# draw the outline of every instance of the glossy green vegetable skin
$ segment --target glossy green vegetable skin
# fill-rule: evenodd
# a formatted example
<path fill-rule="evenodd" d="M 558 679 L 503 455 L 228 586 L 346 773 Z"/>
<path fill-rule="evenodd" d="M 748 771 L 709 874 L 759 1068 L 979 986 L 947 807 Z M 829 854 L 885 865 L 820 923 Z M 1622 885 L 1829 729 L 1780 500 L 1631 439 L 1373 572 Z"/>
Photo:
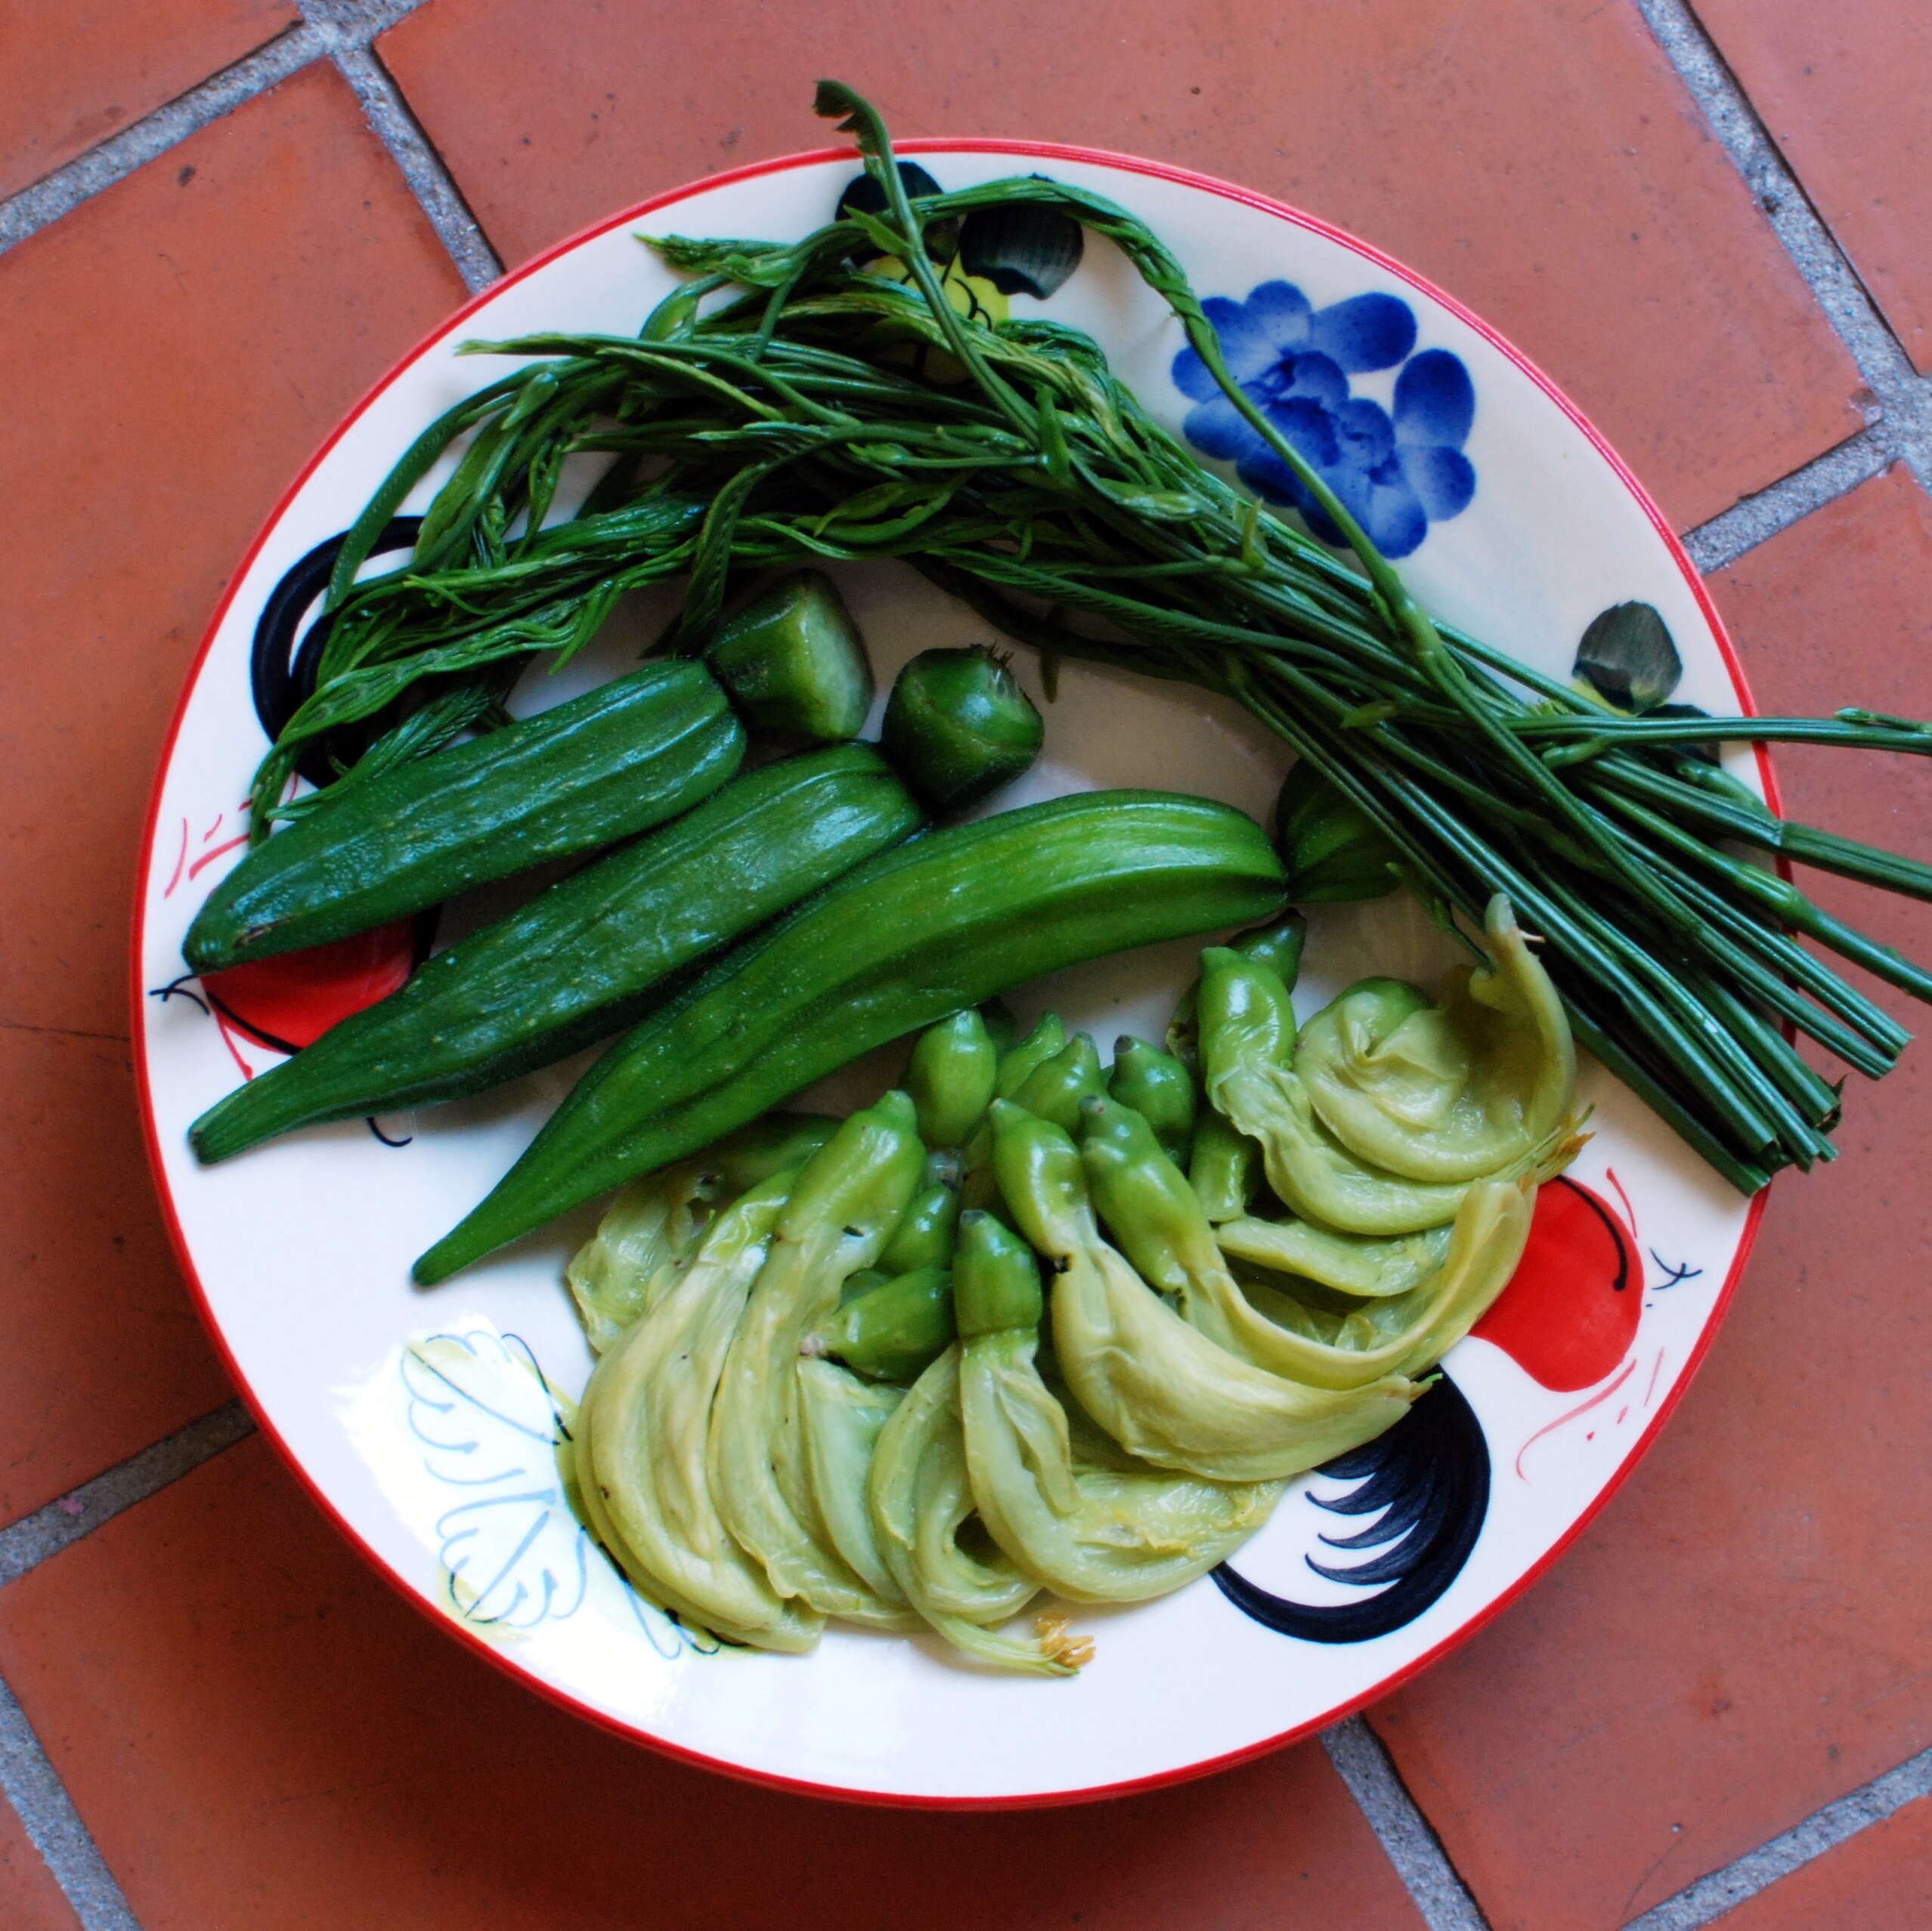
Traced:
<path fill-rule="evenodd" d="M 689 1265 L 642 1318 L 624 1332 L 593 1375 L 575 1418 L 574 1449 L 581 1493 L 599 1537 L 643 1595 L 736 1642 L 796 1653 L 813 1647 L 823 1620 L 804 1604 L 782 1597 L 727 1529 L 711 1482 L 708 1451 L 711 1410 L 737 1328 L 797 1175 L 795 1171 L 772 1175 L 721 1215 Z"/>
<path fill-rule="evenodd" d="M 929 1149 L 939 1150 L 959 1148 L 974 1130 L 992 1096 L 999 1054 L 983 1018 L 977 1010 L 966 1008 L 923 1032 L 913 1048 L 905 1084 L 918 1113 L 921 1137 Z"/>
<path fill-rule="evenodd" d="M 1011 1094 L 1012 1102 L 1038 1118 L 1046 1119 L 1070 1134 L 1077 1129 L 1082 1102 L 1106 1091 L 1106 1075 L 1091 1036 L 1082 1032 L 1073 1035 L 1058 1053 L 1037 1066 Z"/>
<path fill-rule="evenodd" d="M 818 1611 L 887 1627 L 903 1626 L 910 1617 L 903 1604 L 886 1599 L 838 1549 L 811 1488 L 808 1444 L 799 1411 L 801 1342 L 834 1311 L 844 1280 L 877 1259 L 914 1193 L 924 1157 L 909 1099 L 895 1091 L 850 1118 L 805 1166 L 772 1231 L 770 1254 L 753 1288 L 720 1375 L 707 1457 L 710 1482 L 724 1520 L 739 1546 L 756 1557 L 781 1595 L 802 1598 Z"/>
<path fill-rule="evenodd" d="M 704 1145 L 865 1051 L 1020 982 L 1087 958 L 1268 915 L 1280 904 L 1280 865 L 1259 827 L 1225 805 L 1168 794 L 1117 791 L 1081 794 L 938 832 L 868 862 L 772 930 L 737 948 L 690 990 L 652 1016 L 593 1067 L 494 1193 L 416 1264 L 416 1279 L 432 1284 L 586 1199 Z"/>
<path fill-rule="evenodd" d="M 718 683 L 700 664 L 652 664 L 533 717 L 353 783 L 325 806 L 255 846 L 215 888 L 193 923 L 183 948 L 189 964 L 202 973 L 336 940 L 420 911 L 469 887 L 633 837 L 688 809 L 729 781 L 742 763 L 746 738 Z"/>
<path fill-rule="evenodd" d="M 1397 1421 L 1420 1388 L 1401 1376 L 1382 1376 L 1364 1387 L 1343 1391 L 1312 1388 L 1274 1374 L 1230 1352 L 1188 1324 L 1098 1233 L 1079 1151 L 1061 1131 L 1003 1101 L 992 1107 L 995 1163 L 1004 1197 L 1025 1238 L 1051 1264 L 1054 1276 L 1051 1317 L 1058 1369 L 1087 1413 L 1119 1444 L 1143 1460 L 1220 1482 L 1269 1481 L 1300 1473 L 1375 1437 Z"/>
<path fill-rule="evenodd" d="M 1123 1035 L 1117 1040 L 1107 1088 L 1109 1097 L 1138 1112 L 1147 1123 L 1169 1159 L 1184 1166 L 1192 1143 L 1200 1100 L 1191 1073 L 1183 1061 L 1132 1035 Z"/>
<path fill-rule="evenodd" d="M 668 976 L 770 919 L 865 859 L 906 838 L 923 821 L 910 794 L 870 747 L 850 744 L 787 760 L 744 776 L 675 822 L 561 880 L 508 916 L 432 957 L 395 994 L 343 1020 L 301 1053 L 228 1094 L 190 1128 L 190 1143 L 206 1163 L 224 1159 L 267 1137 L 307 1124 L 425 1105 L 481 1091 L 560 1059 L 635 1022 Z"/>
<path fill-rule="evenodd" d="M 1289 872 L 1290 896 L 1299 904 L 1349 902 L 1386 896 L 1401 883 L 1400 854 L 1379 829 L 1305 760 L 1294 766 L 1278 795 L 1275 812 L 1275 835 Z"/>
<path fill-rule="evenodd" d="M 810 741 L 835 742 L 856 737 L 870 710 L 875 684 L 862 641 L 833 583 L 819 572 L 807 571 L 794 574 L 755 599 L 727 622 L 706 652 L 706 660 L 748 724 L 759 732 Z"/>
<path fill-rule="evenodd" d="M 1127 1472 L 1077 1467 L 1066 1414 L 1035 1366 L 1042 1307 L 1035 1259 L 1024 1242 L 986 1215 L 968 1216 L 962 1225 L 959 1255 L 961 1413 L 968 1471 L 980 1515 L 997 1543 L 1022 1572 L 1072 1601 L 1140 1601 L 1178 1589 L 1231 1555 L 1266 1520 L 1281 1491 L 1279 1481 L 1231 1485 L 1146 1468 Z"/>
<path fill-rule="evenodd" d="M 1228 942 L 1228 948 L 1255 964 L 1268 967 L 1291 990 L 1297 981 L 1306 935 L 1306 921 L 1299 912 L 1291 911 L 1272 924 L 1239 934 Z M 1197 1067 L 1199 1057 L 1198 1001 L 1200 984 L 1198 976 L 1181 995 L 1165 1036 L 1168 1051 L 1191 1068 Z"/>
<path fill-rule="evenodd" d="M 951 1275 L 944 1267 L 928 1264 L 886 1280 L 845 1302 L 807 1345 L 809 1352 L 830 1356 L 870 1379 L 911 1383 L 955 1338 Z"/>
<path fill-rule="evenodd" d="M 593 1350 L 602 1354 L 673 1286 L 718 1215 L 743 1195 L 779 1173 L 800 1166 L 830 1138 L 840 1122 L 823 1116 L 774 1112 L 704 1150 L 623 1189 L 566 1267 L 565 1277 Z"/>
<path fill-rule="evenodd" d="M 1038 711 L 1003 663 L 989 651 L 977 647 L 925 651 L 907 664 L 896 680 L 882 723 L 881 745 L 916 793 L 937 812 L 961 811 L 1022 775 L 1033 763 L 1043 742 L 1044 725 Z"/>

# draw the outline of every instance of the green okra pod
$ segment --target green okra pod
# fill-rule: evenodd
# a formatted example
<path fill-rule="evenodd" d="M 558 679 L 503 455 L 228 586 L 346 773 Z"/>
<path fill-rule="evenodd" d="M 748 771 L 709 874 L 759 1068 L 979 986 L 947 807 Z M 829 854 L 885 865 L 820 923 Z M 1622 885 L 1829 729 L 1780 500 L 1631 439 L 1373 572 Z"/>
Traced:
<path fill-rule="evenodd" d="M 716 680 L 700 664 L 652 664 L 533 717 L 345 784 L 327 803 L 253 847 L 209 896 L 183 944 L 188 964 L 204 973 L 342 939 L 419 912 L 470 887 L 632 837 L 687 809 L 732 778 L 744 757 L 745 737 Z"/>
<path fill-rule="evenodd" d="M 593 1067 L 488 1199 L 416 1263 L 416 1278 L 428 1285 L 597 1193 L 717 1137 L 860 1054 L 1021 981 L 1087 958 L 1266 914 L 1280 902 L 1280 868 L 1258 826 L 1226 806 L 1154 792 L 1080 793 L 933 834 L 871 861 L 729 955 L 689 990 L 643 1022 Z"/>
<path fill-rule="evenodd" d="M 635 1023 L 672 975 L 779 914 L 868 857 L 908 837 L 922 822 L 917 804 L 875 751 L 847 744 L 772 763 L 737 779 L 683 817 L 551 886 L 522 907 L 430 958 L 396 993 L 343 1020 L 298 1054 L 236 1089 L 194 1124 L 190 1140 L 203 1162 L 224 1159 L 261 1140 L 302 1125 L 439 1103 L 481 1091 L 555 1061 Z"/>
<path fill-rule="evenodd" d="M 1278 795 L 1274 815 L 1275 837 L 1288 871 L 1290 898 L 1297 904 L 1348 902 L 1386 896 L 1402 883 L 1400 855 L 1379 827 L 1324 778 L 1312 763 L 1303 759 L 1292 769 Z"/>

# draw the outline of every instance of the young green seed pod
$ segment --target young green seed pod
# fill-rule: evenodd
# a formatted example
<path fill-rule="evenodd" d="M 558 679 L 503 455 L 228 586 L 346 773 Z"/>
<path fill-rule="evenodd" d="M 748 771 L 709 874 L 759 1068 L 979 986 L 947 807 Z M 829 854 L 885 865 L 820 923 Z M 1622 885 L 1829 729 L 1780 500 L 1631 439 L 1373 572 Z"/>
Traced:
<path fill-rule="evenodd" d="M 1210 1222 L 1217 1225 L 1245 1217 L 1257 1185 L 1260 1150 L 1257 1143 L 1245 1136 L 1211 1108 L 1203 1111 L 1194 1139 L 1188 1173 L 1189 1182 Z"/>
<path fill-rule="evenodd" d="M 806 1354 L 830 1356 L 870 1379 L 910 1383 L 954 1340 L 955 1330 L 951 1276 L 943 1267 L 927 1266 L 889 1279 L 844 1301 L 830 1320 L 803 1345 Z"/>
<path fill-rule="evenodd" d="M 1164 1292 L 1184 1292 L 1190 1283 L 1178 1257 L 1192 1235 L 1206 1236 L 1207 1222 L 1184 1174 L 1162 1150 L 1147 1121 L 1134 1109 L 1113 1101 L 1091 1098 L 1082 1103 L 1081 1153 L 1091 1198 L 1116 1244 L 1144 1280 Z"/>
<path fill-rule="evenodd" d="M 1042 744 L 1045 726 L 1038 711 L 999 658 L 983 647 L 929 650 L 913 658 L 899 673 L 888 701 L 881 734 L 881 746 L 915 793 L 936 812 L 961 810 L 1019 776 L 1031 765 Z"/>
<path fill-rule="evenodd" d="M 1296 983 L 1307 934 L 1306 918 L 1293 910 L 1271 924 L 1252 929 L 1234 938 L 1229 947 L 1252 963 L 1273 971 L 1291 992 Z"/>
<path fill-rule="evenodd" d="M 1293 768 L 1279 794 L 1275 810 L 1274 837 L 1289 874 L 1289 898 L 1296 904 L 1345 902 L 1378 898 L 1393 892 L 1398 883 L 1398 854 L 1378 827 L 1305 760 Z"/>
<path fill-rule="evenodd" d="M 1113 1100 L 1135 1111 L 1147 1121 L 1169 1159 L 1184 1164 L 1194 1134 L 1199 1101 L 1193 1077 L 1186 1066 L 1178 1059 L 1132 1035 L 1123 1035 L 1117 1040 L 1107 1091 Z"/>
<path fill-rule="evenodd" d="M 1090 1035 L 1082 1032 L 1076 1035 L 1059 1053 L 1035 1069 L 1012 1096 L 1015 1104 L 1071 1134 L 1079 1126 L 1080 1101 L 1104 1092 L 1104 1078 L 1097 1050 Z"/>
<path fill-rule="evenodd" d="M 968 1007 L 922 1032 L 913 1048 L 905 1083 L 917 1109 L 921 1137 L 930 1149 L 955 1148 L 964 1144 L 993 1096 L 999 1054 L 979 1011 Z"/>
<path fill-rule="evenodd" d="M 862 639 L 831 582 L 818 571 L 795 573 L 757 597 L 725 624 L 706 651 L 706 661 L 748 726 L 760 732 L 810 741 L 838 741 L 856 737 L 868 715 L 875 684 Z"/>
<path fill-rule="evenodd" d="M 953 1279 L 955 1314 L 960 1335 L 967 1339 L 1005 1329 L 1037 1329 L 1044 1315 L 1045 1304 L 1037 1262 L 1026 1243 L 989 1214 L 971 1212 L 962 1217 Z"/>
<path fill-rule="evenodd" d="M 1064 1023 L 1056 1013 L 1046 1013 L 1032 1031 L 1003 1054 L 999 1063 L 995 1085 L 995 1096 L 1001 1099 L 1011 1099 L 1036 1068 L 1059 1053 L 1067 1042 Z"/>
<path fill-rule="evenodd" d="M 942 1184 L 924 1187 L 915 1196 L 880 1256 L 879 1266 L 887 1275 L 896 1275 L 929 1267 L 946 1267 L 951 1259 L 960 1202 L 955 1187 Z"/>
<path fill-rule="evenodd" d="M 1231 1069 L 1249 1057 L 1268 1060 L 1285 1068 L 1292 1065 L 1297 1024 L 1286 989 L 1276 975 L 1227 948 L 1209 948 L 1203 952 L 1200 1000 L 1200 1054 L 1204 1086 L 1211 1103 L 1217 1101 L 1218 1088 Z"/>
<path fill-rule="evenodd" d="M 1274 923 L 1240 933 L 1229 942 L 1228 948 L 1275 973 L 1291 992 L 1297 980 L 1306 936 L 1306 921 L 1300 913 L 1291 910 Z M 1166 1033 L 1167 1051 L 1191 1069 L 1198 1063 L 1198 979 L 1181 996 Z"/>

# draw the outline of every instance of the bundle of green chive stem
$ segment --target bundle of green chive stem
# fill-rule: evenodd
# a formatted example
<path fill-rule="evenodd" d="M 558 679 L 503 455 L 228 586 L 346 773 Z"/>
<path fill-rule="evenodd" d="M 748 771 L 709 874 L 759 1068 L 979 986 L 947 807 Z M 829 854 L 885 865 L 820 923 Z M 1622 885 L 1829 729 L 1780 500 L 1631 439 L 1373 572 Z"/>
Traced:
<path fill-rule="evenodd" d="M 734 587 L 757 571 L 822 559 L 902 559 L 1048 661 L 1086 659 L 1223 693 L 1262 721 L 1383 833 L 1400 877 L 1452 932 L 1475 930 L 1498 891 L 1540 936 L 1578 1038 L 1740 1190 L 1831 1156 L 1839 1092 L 1800 1057 L 1794 1031 L 1871 1077 L 1890 1069 L 1909 1035 L 1799 942 L 1807 937 L 1921 998 L 1932 998 L 1932 975 L 1837 921 L 1775 871 L 1720 840 L 1932 899 L 1932 868 L 1779 818 L 1698 750 L 1714 740 L 1795 741 L 1926 754 L 1932 726 L 1859 710 L 1820 720 L 1621 716 L 1423 613 L 1342 503 L 1231 376 L 1210 323 L 1175 258 L 1145 225 L 1101 196 L 1036 176 L 912 197 L 878 115 L 847 87 L 821 82 L 816 109 L 856 135 L 875 194 L 797 243 L 667 239 L 652 245 L 689 279 L 630 336 L 543 333 L 472 348 L 531 358 L 454 407 L 420 437 L 352 528 L 335 569 L 316 685 L 262 766 L 253 793 L 257 835 L 309 801 L 283 802 L 296 761 L 319 744 L 354 779 L 501 718 L 500 699 L 530 654 L 581 649 L 627 590 L 677 577 L 689 585 L 670 651 L 701 648 Z M 1167 305 L 1222 391 L 1346 537 L 1352 565 L 1210 473 L 1144 409 L 1081 333 L 1036 318 L 988 323 L 957 313 L 941 282 L 961 218 L 989 208 L 1074 223 L 1115 244 Z M 430 506 L 407 568 L 357 582 L 391 517 L 446 450 L 469 444 Z M 577 515 L 546 526 L 567 458 L 610 460 Z"/>

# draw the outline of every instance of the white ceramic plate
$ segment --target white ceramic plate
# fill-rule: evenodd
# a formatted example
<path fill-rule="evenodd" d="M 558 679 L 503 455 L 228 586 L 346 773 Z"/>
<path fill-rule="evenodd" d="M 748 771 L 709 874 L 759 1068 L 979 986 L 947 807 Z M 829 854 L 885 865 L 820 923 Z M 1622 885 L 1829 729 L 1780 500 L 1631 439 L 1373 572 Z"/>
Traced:
<path fill-rule="evenodd" d="M 1626 1473 L 1684 1388 L 1742 1266 L 1756 1216 L 1600 1069 L 1584 1075 L 1596 1134 L 1568 1180 L 1545 1190 L 1530 1257 L 1498 1307 L 1447 1359 L 1448 1379 L 1379 1445 L 1296 1486 L 1230 1575 L 1142 1608 L 1078 1616 L 1098 1653 L 1076 1680 L 1006 1679 L 958 1663 L 940 1645 L 834 1629 L 809 1659 L 714 1651 L 633 1598 L 564 1509 L 550 1450 L 590 1359 L 559 1277 L 584 1216 L 427 1293 L 410 1286 L 407 1265 L 505 1170 L 577 1069 L 559 1067 L 488 1098 L 373 1125 L 312 1128 L 206 1171 L 187 1153 L 187 1125 L 246 1072 L 273 1059 L 274 991 L 231 991 L 229 1017 L 181 975 L 180 943 L 194 908 L 233 857 L 246 783 L 265 742 L 251 698 L 251 652 L 270 596 L 307 552 L 340 531 L 418 429 L 503 365 L 454 353 L 460 342 L 540 327 L 630 331 L 670 283 L 635 231 L 794 237 L 827 218 L 856 165 L 844 153 L 796 157 L 720 177 L 618 217 L 505 279 L 408 357 L 350 416 L 290 490 L 243 563 L 190 679 L 154 798 L 138 905 L 135 1002 L 153 1156 L 183 1262 L 231 1367 L 268 1434 L 342 1529 L 401 1589 L 490 1658 L 584 1716 L 680 1756 L 773 1783 L 878 1802 L 987 1806 L 1070 1801 L 1194 1775 L 1275 1747 L 1373 1698 L 1465 1636 L 1545 1567 Z M 1225 326 L 1243 379 L 1302 397 L 1348 459 L 1379 463 L 1374 515 L 1432 608 L 1544 669 L 1567 675 L 1585 626 L 1608 605 L 1639 599 L 1661 612 L 1682 654 L 1680 698 L 1722 712 L 1749 705 L 1715 616 L 1660 515 L 1577 411 L 1494 333 L 1392 262 L 1309 218 L 1224 184 L 1140 162 L 1058 147 L 933 141 L 908 147 L 945 187 L 1042 171 L 1120 200 L 1169 240 Z M 1193 692 L 1071 670 L 1048 716 L 1046 757 L 1005 803 L 1085 787 L 1141 784 L 1205 793 L 1264 815 L 1286 764 L 1280 747 L 1231 710 Z M 1034 308 L 1091 331 L 1157 416 L 1214 442 L 1176 378 L 1178 329 L 1111 249 L 1090 240 L 1078 271 Z M 1125 956 L 1020 989 L 1023 1019 L 1052 1007 L 1106 1041 L 1125 1029 L 1157 1037 L 1194 952 L 1184 944 Z M 1426 976 L 1446 960 L 1416 914 L 1389 904 L 1317 915 L 1302 997 L 1323 999 L 1364 970 Z M 985 627 L 905 571 L 844 573 L 884 685 L 915 649 L 986 637 Z M 617 671 L 663 612 L 633 611 L 565 677 L 525 680 L 531 708 Z"/>

